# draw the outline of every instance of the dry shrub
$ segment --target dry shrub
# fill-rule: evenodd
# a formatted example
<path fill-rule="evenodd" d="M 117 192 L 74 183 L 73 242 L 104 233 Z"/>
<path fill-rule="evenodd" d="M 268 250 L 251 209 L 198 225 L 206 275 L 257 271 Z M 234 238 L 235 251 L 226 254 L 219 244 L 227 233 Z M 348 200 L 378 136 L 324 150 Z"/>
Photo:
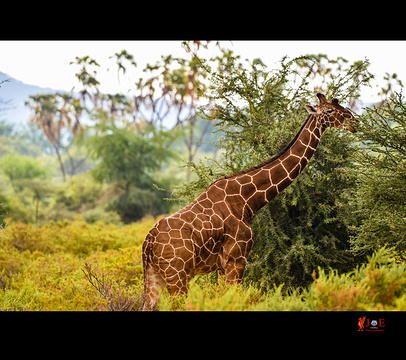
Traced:
<path fill-rule="evenodd" d="M 129 311 L 136 310 L 139 306 L 142 298 L 142 294 L 136 297 L 131 296 L 129 293 L 128 287 L 124 287 L 121 283 L 118 284 L 112 280 L 112 278 L 104 273 L 93 269 L 91 264 L 85 262 L 85 266 L 82 270 L 87 280 L 99 293 L 107 302 L 107 308 L 111 311 Z"/>

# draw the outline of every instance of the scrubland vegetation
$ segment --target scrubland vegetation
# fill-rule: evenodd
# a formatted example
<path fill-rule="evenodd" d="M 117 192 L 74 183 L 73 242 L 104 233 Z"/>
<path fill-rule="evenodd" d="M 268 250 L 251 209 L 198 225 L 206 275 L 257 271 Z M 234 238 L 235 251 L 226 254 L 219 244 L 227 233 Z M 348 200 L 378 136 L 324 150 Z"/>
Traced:
<path fill-rule="evenodd" d="M 141 248 L 144 235 L 155 222 L 155 218 L 146 218 L 141 221 L 121 228 L 103 223 L 88 224 L 82 221 L 51 223 L 41 227 L 20 223 L 10 223 L 4 231 L 0 251 L 0 309 L 4 311 L 54 311 L 67 310 L 83 311 L 94 310 L 101 311 L 138 310 L 143 288 L 143 274 L 141 258 Z M 188 297 L 172 298 L 164 291 L 158 310 L 171 311 L 175 310 L 200 311 L 301 311 L 320 310 L 324 311 L 345 310 L 406 310 L 406 265 L 397 262 L 393 251 L 383 248 L 371 255 L 366 263 L 347 273 L 340 274 L 335 270 L 324 271 L 320 268 L 313 273 L 314 281 L 307 289 L 300 288 L 283 291 L 283 285 L 266 288 L 254 283 L 229 286 L 212 275 L 196 277 L 191 283 Z"/>

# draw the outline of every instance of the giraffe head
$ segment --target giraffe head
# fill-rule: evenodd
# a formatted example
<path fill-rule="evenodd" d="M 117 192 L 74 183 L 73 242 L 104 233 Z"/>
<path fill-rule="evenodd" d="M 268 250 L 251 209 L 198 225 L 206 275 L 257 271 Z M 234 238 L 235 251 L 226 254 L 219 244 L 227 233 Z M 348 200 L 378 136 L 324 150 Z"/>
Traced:
<path fill-rule="evenodd" d="M 324 94 L 316 93 L 319 100 L 319 104 L 313 106 L 305 105 L 306 110 L 310 113 L 318 117 L 318 120 L 321 124 L 323 128 L 329 127 L 333 127 L 340 128 L 348 130 L 353 133 L 357 132 L 354 127 L 353 128 L 354 123 L 358 123 L 358 120 L 347 110 L 339 104 L 337 99 L 333 98 L 330 103 L 327 99 Z"/>

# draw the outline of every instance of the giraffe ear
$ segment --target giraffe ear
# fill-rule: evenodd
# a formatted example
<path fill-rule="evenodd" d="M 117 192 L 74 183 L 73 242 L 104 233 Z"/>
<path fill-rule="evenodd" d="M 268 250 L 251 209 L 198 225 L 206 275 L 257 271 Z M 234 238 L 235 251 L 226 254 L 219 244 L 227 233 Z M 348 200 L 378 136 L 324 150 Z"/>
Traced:
<path fill-rule="evenodd" d="M 315 109 L 311 106 L 309 105 L 305 105 L 306 110 L 311 114 L 315 114 L 317 113 Z"/>

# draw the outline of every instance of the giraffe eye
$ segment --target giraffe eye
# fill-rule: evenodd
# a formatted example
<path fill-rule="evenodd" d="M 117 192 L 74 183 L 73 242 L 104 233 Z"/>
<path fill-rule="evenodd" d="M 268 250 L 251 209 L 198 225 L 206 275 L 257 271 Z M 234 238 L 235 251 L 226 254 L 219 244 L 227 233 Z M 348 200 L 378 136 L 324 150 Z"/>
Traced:
<path fill-rule="evenodd" d="M 327 110 L 327 113 L 333 113 L 334 111 L 334 109 L 330 110 Z"/>

